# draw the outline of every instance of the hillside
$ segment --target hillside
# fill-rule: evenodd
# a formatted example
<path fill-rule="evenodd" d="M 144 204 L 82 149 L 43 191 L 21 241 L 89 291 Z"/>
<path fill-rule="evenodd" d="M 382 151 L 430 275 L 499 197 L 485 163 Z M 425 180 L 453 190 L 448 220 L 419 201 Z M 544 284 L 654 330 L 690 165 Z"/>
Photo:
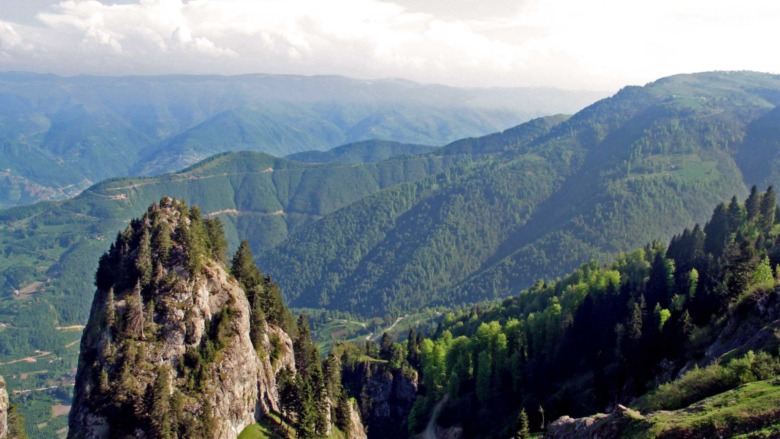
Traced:
<path fill-rule="evenodd" d="M 780 97 L 780 77 L 756 73 L 706 73 L 665 78 L 643 87 L 630 87 L 589 107 L 527 142 L 513 141 L 511 129 L 495 137 L 495 154 L 482 161 L 463 163 L 433 178 L 388 189 L 347 207 L 291 235 L 284 243 L 259 256 L 262 265 L 279 280 L 292 305 L 351 310 L 369 315 L 399 312 L 435 304 L 449 305 L 506 296 L 527 287 L 540 278 L 554 278 L 593 258 L 605 261 L 622 251 L 654 240 L 667 241 L 675 230 L 706 219 L 715 205 L 730 194 L 744 195 L 751 184 L 767 185 L 780 178 L 772 169 L 777 140 L 767 122 L 774 117 Z M 469 150 L 468 143 L 454 143 L 441 150 Z"/>
<path fill-rule="evenodd" d="M 415 155 L 433 152 L 437 148 L 429 146 L 402 143 L 379 140 L 370 140 L 366 141 L 353 143 L 334 148 L 327 151 L 306 151 L 292 154 L 285 156 L 286 159 L 296 161 L 311 163 L 366 163 L 383 161 L 401 155 Z"/>
<path fill-rule="evenodd" d="M 418 350 L 422 390 L 409 414 L 410 434 L 422 431 L 435 404 L 444 400 L 438 422 L 441 428 L 461 431 L 464 437 L 509 437 L 517 433 L 525 416 L 525 436 L 543 424 L 547 438 L 688 437 L 728 437 L 760 430 L 764 433 L 756 437 L 775 437 L 780 414 L 777 410 L 780 336 L 780 288 L 777 275 L 780 259 L 776 194 L 771 188 L 763 194 L 754 188 L 743 204 L 736 199 L 718 205 L 706 225 L 687 228 L 667 245 L 655 243 L 619 256 L 609 264 L 587 263 L 561 279 L 541 282 L 493 306 L 478 306 L 447 315 L 432 337 L 407 344 L 410 357 Z M 582 416 L 605 409 L 613 413 L 575 420 L 563 415 Z"/>
<path fill-rule="evenodd" d="M 277 244 L 292 232 L 372 193 L 408 181 L 416 181 L 438 173 L 462 161 L 481 160 L 496 149 L 498 134 L 460 141 L 434 154 L 402 157 L 371 164 L 303 164 L 256 153 L 228 153 L 214 157 L 179 173 L 150 178 L 113 179 L 94 186 L 72 200 L 1 210 L 0 241 L 4 250 L 0 255 L 0 280 L 2 287 L 0 304 L 0 371 L 8 376 L 10 389 L 23 390 L 60 387 L 71 378 L 78 353 L 78 333 L 89 312 L 89 293 L 98 256 L 105 250 L 109 239 L 133 217 L 141 214 L 150 203 L 169 193 L 199 205 L 205 214 L 222 219 L 230 248 L 234 250 L 240 239 L 248 239 L 256 252 Z M 36 415 L 29 418 L 31 423 L 49 418 L 50 408 L 41 409 L 43 397 L 50 405 L 62 405 L 62 394 L 47 394 L 33 397 L 22 409 Z M 513 140 L 535 137 L 562 119 L 553 117 L 514 130 Z M 52 362 L 46 374 L 27 374 L 39 370 L 34 363 L 24 362 L 26 358 Z M 61 420 L 49 423 L 53 432 Z"/>
<path fill-rule="evenodd" d="M 379 138 L 392 141 L 441 145 L 463 137 L 491 133 L 541 115 L 575 111 L 605 95 L 591 92 L 572 92 L 548 89 L 461 89 L 396 80 L 364 81 L 332 76 L 305 77 L 276 75 L 120 77 L 63 77 L 25 73 L 0 73 L 0 208 L 66 198 L 108 177 L 150 175 L 175 171 L 220 152 L 246 150 L 265 152 L 280 156 L 300 151 L 323 150 L 348 143 Z"/>
<path fill-rule="evenodd" d="M 42 203 L 1 212 L 0 238 L 4 251 L 0 256 L 2 291 L 0 318 L 9 327 L 0 332 L 2 355 L 22 353 L 30 348 L 50 350 L 51 335 L 42 337 L 37 333 L 61 325 L 81 324 L 86 317 L 89 288 L 97 257 L 106 245 L 106 241 L 132 217 L 144 211 L 146 205 L 168 193 L 174 193 L 199 205 L 207 216 L 222 218 L 231 250 L 237 246 L 239 239 L 248 239 L 256 250 L 273 247 L 293 231 L 379 190 L 407 181 L 414 181 L 439 172 L 470 156 L 446 155 L 410 157 L 363 165 L 315 165 L 289 161 L 258 153 L 233 153 L 216 156 L 179 173 L 144 179 L 114 179 L 94 186 L 72 200 L 56 203 Z M 32 325 L 41 329 L 27 330 Z"/>

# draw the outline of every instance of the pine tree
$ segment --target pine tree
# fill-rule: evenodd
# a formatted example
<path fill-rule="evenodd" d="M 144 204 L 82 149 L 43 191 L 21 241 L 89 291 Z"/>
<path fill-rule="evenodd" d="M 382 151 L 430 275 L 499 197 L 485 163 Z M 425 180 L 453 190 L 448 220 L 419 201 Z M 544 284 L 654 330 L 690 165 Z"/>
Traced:
<path fill-rule="evenodd" d="M 381 338 L 380 347 L 380 358 L 387 361 L 390 361 L 392 354 L 392 349 L 393 343 L 390 337 L 387 332 L 384 332 Z"/>
<path fill-rule="evenodd" d="M 530 426 L 529 419 L 526 412 L 524 408 L 520 411 L 519 418 L 518 416 L 516 439 L 526 439 L 530 438 Z"/>
<path fill-rule="evenodd" d="M 169 374 L 167 366 L 160 366 L 157 371 L 157 375 L 153 384 L 150 388 L 150 399 L 148 407 L 148 412 L 151 418 L 152 430 L 155 437 L 163 439 L 172 438 L 172 426 L 170 400 L 170 387 L 168 381 Z"/>
<path fill-rule="evenodd" d="M 127 299 L 125 319 L 125 330 L 128 336 L 132 338 L 144 338 L 143 330 L 145 321 L 143 308 L 144 308 L 143 300 L 141 294 L 141 289 L 140 282 L 137 282 L 131 295 Z"/>
<path fill-rule="evenodd" d="M 723 252 L 724 246 L 730 234 L 729 218 L 726 206 L 722 203 L 716 207 L 710 220 L 704 227 L 705 239 L 704 248 L 707 253 L 711 254 L 716 258 L 720 256 Z"/>
<path fill-rule="evenodd" d="M 157 255 L 158 260 L 163 263 L 167 262 L 172 245 L 170 225 L 165 221 L 157 221 L 153 226 L 153 235 L 152 246 L 154 251 Z"/>
<path fill-rule="evenodd" d="M 107 293 L 106 303 L 105 307 L 106 307 L 105 315 L 106 317 L 106 324 L 108 328 L 114 328 L 116 321 L 116 314 L 115 303 L 114 290 L 112 286 Z"/>
<path fill-rule="evenodd" d="M 774 226 L 775 219 L 775 215 L 777 208 L 777 202 L 773 187 L 774 186 L 769 186 L 763 196 L 761 202 L 760 211 L 761 209 L 761 228 L 764 233 L 769 233 Z"/>
<path fill-rule="evenodd" d="M 476 378 L 476 391 L 479 401 L 484 404 L 491 396 L 491 370 L 492 372 L 490 352 L 483 350 L 478 355 Z"/>
<path fill-rule="evenodd" d="M 250 317 L 250 337 L 254 348 L 257 350 L 261 348 L 263 337 L 263 327 L 265 320 L 264 314 L 259 300 L 255 300 L 251 306 Z"/>
<path fill-rule="evenodd" d="M 225 238 L 224 228 L 222 222 L 217 218 L 205 220 L 205 225 L 210 244 L 212 258 L 223 263 L 226 261 L 227 242 Z"/>
<path fill-rule="evenodd" d="M 295 360 L 296 368 L 300 374 L 306 377 L 310 369 L 318 368 L 319 364 L 319 357 L 316 346 L 312 341 L 308 318 L 305 314 L 301 314 L 298 321 L 298 335 L 294 343 Z"/>
<path fill-rule="evenodd" d="M 249 292 L 253 288 L 261 283 L 263 279 L 260 271 L 256 265 L 248 241 L 243 240 L 240 244 L 238 249 L 233 257 L 231 265 L 231 272 L 245 291 Z"/>
<path fill-rule="evenodd" d="M 151 244 L 150 236 L 148 231 L 145 227 L 140 236 L 135 263 L 135 267 L 141 286 L 145 287 L 150 284 L 153 272 Z"/>
<path fill-rule="evenodd" d="M 756 185 L 753 185 L 751 189 L 750 194 L 746 200 L 745 204 L 745 208 L 748 222 L 752 222 L 758 220 L 761 212 L 762 195 L 759 192 Z"/>

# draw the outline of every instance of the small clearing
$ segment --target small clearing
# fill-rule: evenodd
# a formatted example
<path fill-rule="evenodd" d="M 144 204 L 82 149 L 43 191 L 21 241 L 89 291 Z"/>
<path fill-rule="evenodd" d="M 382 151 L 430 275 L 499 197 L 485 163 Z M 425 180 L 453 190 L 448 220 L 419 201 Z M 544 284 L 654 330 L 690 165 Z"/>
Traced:
<path fill-rule="evenodd" d="M 69 405 L 55 405 L 53 406 L 52 407 L 52 411 L 53 417 L 64 416 L 69 414 L 71 410 L 71 406 Z"/>
<path fill-rule="evenodd" d="M 0 366 L 3 366 L 22 362 L 35 363 L 40 358 L 51 354 L 51 352 L 37 352 L 35 356 L 30 356 L 15 360 L 10 361 L 5 363 L 0 363 Z"/>
<path fill-rule="evenodd" d="M 14 290 L 14 299 L 19 300 L 24 300 L 30 298 L 34 294 L 41 290 L 45 286 L 46 282 L 38 281 L 27 285 L 22 288 L 18 290 Z"/>
<path fill-rule="evenodd" d="M 56 330 L 63 331 L 71 331 L 82 330 L 86 327 L 83 325 L 71 325 L 69 326 L 59 326 L 55 327 Z"/>

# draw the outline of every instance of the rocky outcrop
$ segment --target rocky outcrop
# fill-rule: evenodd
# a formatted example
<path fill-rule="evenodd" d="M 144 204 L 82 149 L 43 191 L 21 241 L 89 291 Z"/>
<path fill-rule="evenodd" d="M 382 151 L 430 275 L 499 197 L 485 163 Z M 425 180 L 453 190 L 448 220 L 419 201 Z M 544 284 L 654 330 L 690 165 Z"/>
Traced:
<path fill-rule="evenodd" d="M 350 424 L 346 432 L 347 439 L 367 439 L 366 430 L 362 422 L 357 404 L 354 400 L 350 400 L 348 408 L 349 412 L 349 422 Z"/>
<path fill-rule="evenodd" d="M 357 393 L 361 417 L 364 422 L 370 438 L 377 439 L 405 437 L 407 433 L 407 426 L 406 421 L 417 394 L 418 384 L 416 373 L 392 368 L 385 364 L 367 362 L 360 365 L 359 372 L 362 376 L 362 389 Z"/>
<path fill-rule="evenodd" d="M 612 414 L 597 414 L 592 416 L 581 418 L 572 418 L 568 416 L 562 416 L 548 426 L 544 436 L 545 439 L 609 439 L 621 437 L 623 430 L 632 422 L 641 422 L 644 418 L 637 412 L 619 404 Z"/>
<path fill-rule="evenodd" d="M 164 198 L 159 206 L 153 206 L 141 220 L 135 220 L 102 258 L 96 279 L 97 287 L 89 321 L 83 335 L 69 433 L 70 438 L 145 437 L 188 437 L 235 438 L 248 425 L 267 412 L 279 410 L 279 395 L 275 375 L 283 368 L 295 369 L 292 340 L 282 329 L 263 321 L 259 346 L 250 337 L 250 307 L 246 294 L 224 265 L 210 257 L 209 249 L 217 244 L 210 242 L 198 211 L 190 210 L 180 202 Z"/>
<path fill-rule="evenodd" d="M 0 439 L 5 439 L 8 435 L 9 426 L 8 425 L 8 419 L 9 401 L 8 394 L 6 388 L 6 384 L 4 378 L 0 375 Z"/>
<path fill-rule="evenodd" d="M 741 300 L 713 343 L 707 349 L 702 364 L 709 364 L 726 355 L 733 357 L 741 356 L 750 351 L 758 351 L 765 350 L 771 352 L 776 352 L 779 341 L 777 334 L 780 333 L 780 291 L 773 289 L 758 289 L 748 296 Z"/>

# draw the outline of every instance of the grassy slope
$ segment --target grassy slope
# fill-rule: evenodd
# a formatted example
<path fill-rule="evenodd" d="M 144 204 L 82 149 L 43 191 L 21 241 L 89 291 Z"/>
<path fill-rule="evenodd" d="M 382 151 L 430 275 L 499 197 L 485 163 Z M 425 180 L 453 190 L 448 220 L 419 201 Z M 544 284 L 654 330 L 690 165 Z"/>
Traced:
<path fill-rule="evenodd" d="M 633 419 L 622 432 L 623 437 L 640 438 L 667 437 L 747 437 L 755 438 L 774 437 L 780 432 L 780 422 L 776 420 L 780 414 L 780 382 L 776 379 L 747 383 L 737 388 L 702 400 L 680 410 L 655 412 L 647 415 L 642 419 Z"/>

